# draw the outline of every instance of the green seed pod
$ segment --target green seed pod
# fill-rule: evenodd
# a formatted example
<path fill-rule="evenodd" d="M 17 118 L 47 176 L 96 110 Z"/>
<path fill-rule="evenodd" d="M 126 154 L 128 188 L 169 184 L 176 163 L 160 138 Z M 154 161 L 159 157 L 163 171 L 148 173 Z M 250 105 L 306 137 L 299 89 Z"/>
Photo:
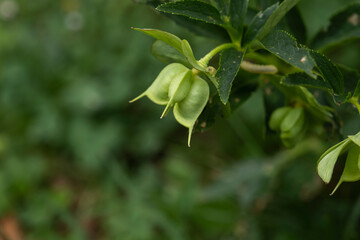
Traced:
<path fill-rule="evenodd" d="M 295 108 L 290 110 L 281 123 L 280 128 L 281 131 L 284 132 L 291 130 L 298 122 L 300 119 L 305 117 L 303 108 Z"/>
<path fill-rule="evenodd" d="M 134 99 L 129 102 L 133 102 L 145 96 L 146 96 L 152 101 L 157 104 L 162 105 L 167 105 L 170 100 L 169 94 L 169 90 L 171 83 L 174 79 L 182 79 L 191 75 L 191 70 L 187 68 L 181 64 L 177 63 L 173 63 L 168 65 L 163 69 L 155 80 L 147 90 L 143 93 Z M 179 80 L 179 85 L 181 82 Z M 176 87 L 171 87 L 174 88 Z"/>
<path fill-rule="evenodd" d="M 302 108 L 298 108 L 294 109 L 291 109 L 281 124 L 280 129 L 281 127 L 281 134 L 280 136 L 282 141 L 285 146 L 290 148 L 294 146 L 303 137 L 306 131 L 307 127 L 304 109 Z"/>
<path fill-rule="evenodd" d="M 271 130 L 278 131 L 280 130 L 280 126 L 285 117 L 289 112 L 292 108 L 290 107 L 282 107 L 277 109 L 272 113 L 272 114 L 269 121 L 269 126 Z"/>
<path fill-rule="evenodd" d="M 190 129 L 189 130 L 188 144 L 190 147 L 191 136 L 193 128 L 197 120 L 207 103 L 209 98 L 209 87 L 206 81 L 199 77 L 200 76 L 195 75 L 192 80 L 191 86 L 187 95 L 182 101 L 175 104 L 173 112 L 176 119 L 180 124 Z"/>
<path fill-rule="evenodd" d="M 193 75 L 191 70 L 187 69 L 187 71 L 174 77 L 171 81 L 169 87 L 168 95 L 169 101 L 165 109 L 162 114 L 161 118 L 163 118 L 174 105 L 176 103 L 181 101 L 186 97 L 189 92 L 192 80 L 192 75 Z"/>

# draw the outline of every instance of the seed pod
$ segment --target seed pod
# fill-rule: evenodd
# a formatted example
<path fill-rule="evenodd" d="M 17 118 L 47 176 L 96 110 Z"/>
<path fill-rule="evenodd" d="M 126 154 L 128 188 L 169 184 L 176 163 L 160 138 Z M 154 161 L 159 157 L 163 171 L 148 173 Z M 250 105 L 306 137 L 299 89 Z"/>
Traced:
<path fill-rule="evenodd" d="M 174 105 L 176 103 L 181 101 L 186 97 L 189 92 L 192 80 L 192 71 L 186 68 L 187 70 L 184 74 L 180 74 L 174 77 L 171 81 L 169 87 L 168 95 L 169 101 L 165 109 L 162 114 L 161 118 L 163 118 Z"/>
<path fill-rule="evenodd" d="M 280 126 L 285 117 L 289 112 L 292 108 L 290 107 L 282 107 L 277 109 L 272 113 L 272 114 L 269 121 L 269 125 L 270 129 L 276 131 L 280 130 Z"/>
<path fill-rule="evenodd" d="M 171 82 L 175 79 L 181 79 L 188 77 L 192 74 L 190 69 L 187 68 L 181 64 L 177 63 L 173 63 L 168 65 L 163 69 L 155 80 L 147 90 L 143 93 L 134 99 L 129 102 L 133 102 L 145 96 L 146 96 L 152 101 L 157 104 L 162 105 L 166 105 L 170 102 L 169 91 Z M 172 88 L 173 89 L 177 88 L 174 85 Z M 177 82 L 181 83 L 181 81 L 177 80 Z M 172 94 L 175 95 L 177 94 Z"/>
<path fill-rule="evenodd" d="M 281 131 L 284 132 L 291 130 L 298 122 L 298 121 L 302 121 L 300 120 L 305 117 L 304 114 L 304 109 L 302 108 L 295 108 L 290 110 L 281 123 L 280 128 Z"/>
<path fill-rule="evenodd" d="M 299 119 L 299 120 L 294 127 L 293 127 L 288 131 L 282 132 L 280 136 L 283 143 L 286 147 L 290 148 L 294 146 L 303 138 L 305 134 L 307 129 L 307 125 L 306 118 L 304 117 L 302 118 Z"/>
<path fill-rule="evenodd" d="M 188 128 L 189 128 L 188 145 L 190 147 L 191 136 L 193 128 L 197 120 L 207 103 L 209 98 L 209 87 L 206 81 L 199 77 L 200 76 L 195 75 L 192 80 L 191 86 L 187 95 L 182 101 L 175 104 L 173 112 L 176 119 L 180 124 Z"/>

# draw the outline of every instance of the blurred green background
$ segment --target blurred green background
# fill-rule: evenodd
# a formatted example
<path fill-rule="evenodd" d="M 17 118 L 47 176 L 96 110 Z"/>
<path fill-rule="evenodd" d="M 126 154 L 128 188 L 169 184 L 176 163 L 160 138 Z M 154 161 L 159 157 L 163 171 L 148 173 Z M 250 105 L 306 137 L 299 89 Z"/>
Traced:
<path fill-rule="evenodd" d="M 329 239 L 359 239 L 359 225 L 360 203 L 358 183 L 344 184 L 335 196 L 329 197 L 331 188 L 321 182 L 315 171 L 316 161 L 324 149 L 339 139 L 327 141 L 312 136 L 292 150 L 285 150 L 279 142 L 264 138 L 259 126 L 264 126 L 264 115 L 261 92 L 257 92 L 228 119 L 219 121 L 207 132 L 194 134 L 191 148 L 186 147 L 187 130 L 176 123 L 172 116 L 159 120 L 163 108 L 144 99 L 130 105 L 128 101 L 146 89 L 164 66 L 151 55 L 150 50 L 153 40 L 130 29 L 131 26 L 158 28 L 174 33 L 189 40 L 199 58 L 218 43 L 195 35 L 154 12 L 151 8 L 126 0 L 68 0 L 54 1 L 0 0 L 0 240 L 26 239 L 33 240 L 72 239 L 167 240 L 197 240 L 274 239 L 278 240 Z M 303 0 L 300 5 L 310 38 L 327 23 L 329 17 L 350 1 L 332 0 Z M 329 53 L 337 61 L 344 61 L 359 68 L 360 42 L 355 41 Z M 345 128 L 349 132 L 359 130 L 359 119 L 350 119 Z"/>

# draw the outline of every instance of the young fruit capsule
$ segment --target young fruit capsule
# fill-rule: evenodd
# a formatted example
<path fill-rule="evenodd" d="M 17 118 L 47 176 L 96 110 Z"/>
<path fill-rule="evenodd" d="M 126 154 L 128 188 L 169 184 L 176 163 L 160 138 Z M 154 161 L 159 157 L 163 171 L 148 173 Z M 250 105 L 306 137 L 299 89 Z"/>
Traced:
<path fill-rule="evenodd" d="M 169 102 L 171 97 L 169 97 L 170 85 L 174 80 L 180 84 L 182 79 L 187 78 L 191 78 L 192 73 L 191 70 L 181 64 L 177 63 L 173 63 L 168 65 L 163 69 L 155 80 L 147 90 L 140 95 L 134 99 L 129 102 L 133 102 L 145 96 L 146 96 L 153 102 L 160 105 L 167 105 Z M 177 88 L 174 85 L 172 88 L 173 89 Z M 177 95 L 173 93 L 172 95 Z"/>
<path fill-rule="evenodd" d="M 293 108 L 289 107 L 282 107 L 277 109 L 272 113 L 272 114 L 269 121 L 269 126 L 271 130 L 278 131 L 280 130 L 280 126 L 283 120 L 291 109 Z"/>
<path fill-rule="evenodd" d="M 303 108 L 294 108 L 296 109 L 291 109 L 285 117 L 281 124 L 280 128 L 281 130 L 281 134 L 280 136 L 284 145 L 289 148 L 294 146 L 303 136 L 304 135 L 306 130 L 305 113 Z"/>
<path fill-rule="evenodd" d="M 200 76 L 195 75 L 192 80 L 191 86 L 187 95 L 183 100 L 175 104 L 173 112 L 176 119 L 180 124 L 188 128 L 189 128 L 188 145 L 190 147 L 191 136 L 193 128 L 197 120 L 207 103 L 209 98 L 209 87 L 206 81 L 199 77 Z"/>

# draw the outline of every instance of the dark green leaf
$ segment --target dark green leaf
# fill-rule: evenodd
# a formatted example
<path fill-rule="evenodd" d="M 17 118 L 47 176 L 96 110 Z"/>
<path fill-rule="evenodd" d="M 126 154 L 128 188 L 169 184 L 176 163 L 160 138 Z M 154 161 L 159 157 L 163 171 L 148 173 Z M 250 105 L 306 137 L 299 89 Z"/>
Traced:
<path fill-rule="evenodd" d="M 348 39 L 355 38 L 359 38 L 360 36 L 360 3 L 356 3 L 351 5 L 331 18 L 330 23 L 326 30 L 322 30 L 322 31 L 318 33 L 313 42 L 313 48 L 323 48 L 327 47 L 331 45 L 337 44 Z"/>
<path fill-rule="evenodd" d="M 133 28 L 133 29 L 144 33 L 158 40 L 162 41 L 167 44 L 173 47 L 180 52 L 182 52 L 182 43 L 180 38 L 170 33 L 164 31 L 153 29 L 147 29 Z"/>
<path fill-rule="evenodd" d="M 186 57 L 173 47 L 163 42 L 164 41 L 156 40 L 152 46 L 151 53 L 160 61 L 166 63 L 172 63 L 177 62 L 187 66 L 190 67 L 190 66 L 186 58 Z"/>
<path fill-rule="evenodd" d="M 277 25 L 290 9 L 291 9 L 301 0 L 284 0 L 280 5 L 272 14 L 268 19 L 258 35 L 258 39 L 262 39 L 263 38 L 268 34 L 269 34 L 272 29 Z"/>
<path fill-rule="evenodd" d="M 232 0 L 214 0 L 215 4 L 220 11 L 221 15 L 228 15 L 229 13 L 229 9 L 230 1 Z"/>
<path fill-rule="evenodd" d="M 219 12 L 216 8 L 209 4 L 203 2 L 190 0 L 191 1 L 183 1 L 171 2 L 163 4 L 157 7 L 157 11 L 158 10 L 162 12 L 178 15 L 185 16 L 189 18 L 206 22 L 218 25 L 222 25 L 223 23 Z"/>
<path fill-rule="evenodd" d="M 242 31 L 244 23 L 246 16 L 248 5 L 249 0 L 231 0 L 230 5 L 230 18 L 232 26 L 241 34 L 242 34 Z"/>
<path fill-rule="evenodd" d="M 216 74 L 216 78 L 217 78 L 219 82 L 219 86 L 218 89 L 221 101 L 225 104 L 227 103 L 230 93 L 232 85 L 233 82 L 240 68 L 240 65 L 242 61 L 244 54 L 244 52 L 238 51 L 238 50 L 234 48 L 229 48 L 231 49 L 224 50 L 221 55 L 219 68 Z"/>
<path fill-rule="evenodd" d="M 315 79 L 310 77 L 306 74 L 302 72 L 298 73 L 296 73 L 290 74 L 281 79 L 281 83 L 290 86 L 301 86 L 313 88 L 317 88 L 326 90 L 330 90 L 332 89 L 328 82 L 325 82 L 319 75 L 317 79 Z"/>
<path fill-rule="evenodd" d="M 344 66 L 338 66 L 338 68 L 341 72 L 343 76 L 344 80 L 344 94 L 340 96 L 335 96 L 335 100 L 339 103 L 343 103 L 350 99 L 352 96 L 356 97 L 359 95 L 360 91 L 360 74 L 357 70 L 350 69 Z"/>
<path fill-rule="evenodd" d="M 335 94 L 341 95 L 344 91 L 344 80 L 342 74 L 339 70 L 328 58 L 321 54 L 315 51 L 310 51 L 311 56 L 314 60 L 316 64 L 318 69 L 324 78 L 331 86 Z"/>
<path fill-rule="evenodd" d="M 305 25 L 299 10 L 298 7 L 295 7 L 289 11 L 285 18 L 288 29 L 292 35 L 296 38 L 299 43 L 304 44 L 306 43 L 307 39 L 307 34 Z"/>
<path fill-rule="evenodd" d="M 249 43 L 253 40 L 257 38 L 258 35 L 261 31 L 265 24 L 268 19 L 277 8 L 278 8 L 279 4 L 277 3 L 262 11 L 264 12 L 261 11 L 253 18 L 249 26 L 244 38 L 244 42 L 245 44 Z"/>
<path fill-rule="evenodd" d="M 309 50 L 298 45 L 295 39 L 288 33 L 284 31 L 274 31 L 262 40 L 262 43 L 266 49 L 293 66 L 298 68 L 298 69 L 302 70 L 311 77 L 315 78 L 316 76 L 312 71 L 315 66 L 315 63 L 310 55 Z"/>
<path fill-rule="evenodd" d="M 206 37 L 220 40 L 224 42 L 228 42 L 230 39 L 228 34 L 225 29 L 217 25 L 212 24 L 197 20 L 191 19 L 187 17 L 183 16 L 170 14 L 165 14 L 164 12 L 164 15 L 171 19 L 179 25 L 184 27 L 188 29 L 196 34 Z"/>

